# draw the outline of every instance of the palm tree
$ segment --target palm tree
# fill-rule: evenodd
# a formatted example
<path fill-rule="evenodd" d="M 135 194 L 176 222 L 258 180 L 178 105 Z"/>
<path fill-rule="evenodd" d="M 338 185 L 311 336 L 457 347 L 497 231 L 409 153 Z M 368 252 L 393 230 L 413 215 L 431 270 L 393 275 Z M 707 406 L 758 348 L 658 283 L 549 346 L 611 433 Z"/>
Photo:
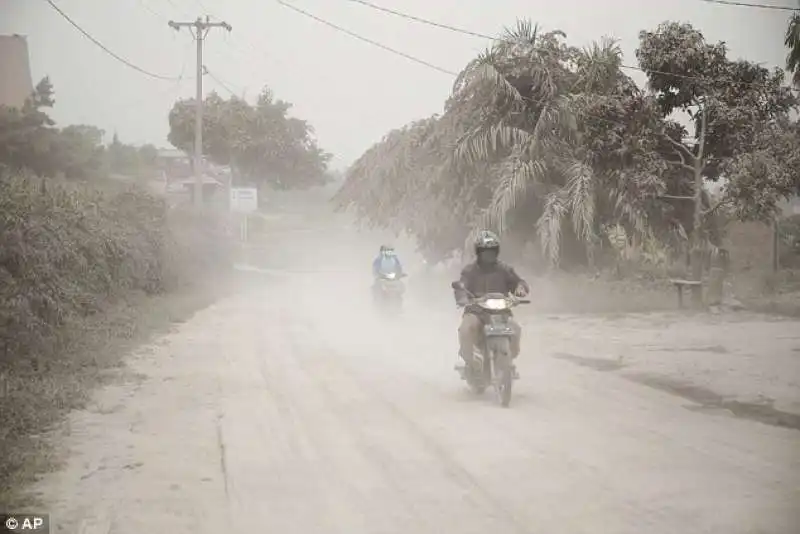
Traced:
<path fill-rule="evenodd" d="M 664 188 L 655 147 L 642 138 L 649 124 L 636 131 L 635 125 L 655 115 L 649 111 L 647 98 L 620 69 L 622 52 L 614 41 L 606 39 L 584 50 L 565 45 L 562 31 L 544 33 L 529 22 L 521 22 L 465 67 L 457 78 L 444 113 L 394 131 L 370 149 L 348 170 L 345 183 L 335 199 L 340 209 L 353 208 L 367 224 L 410 232 L 432 257 L 444 256 L 455 248 L 460 249 L 473 232 L 486 227 L 518 235 L 524 241 L 538 240 L 546 256 L 554 263 L 560 262 L 564 229 L 569 232 L 570 243 L 581 243 L 588 254 L 602 234 L 602 227 L 622 223 L 629 235 L 647 233 L 653 195 Z"/>
<path fill-rule="evenodd" d="M 560 260 L 563 224 L 571 220 L 573 234 L 588 246 L 597 240 L 596 211 L 600 196 L 605 194 L 592 163 L 593 153 L 582 140 L 585 113 L 598 95 L 631 95 L 636 91 L 635 84 L 620 71 L 621 51 L 614 41 L 605 40 L 588 49 L 580 50 L 564 45 L 562 32 L 541 33 L 537 27 L 527 22 L 519 22 L 517 26 L 466 67 L 457 80 L 452 101 L 463 103 L 478 99 L 493 110 L 484 114 L 484 119 L 459 141 L 454 159 L 462 169 L 486 162 L 494 167 L 493 193 L 490 203 L 476 222 L 474 231 L 488 226 L 502 233 L 509 230 L 509 214 L 518 204 L 533 197 L 532 209 L 538 216 L 535 225 L 543 251 L 554 264 Z"/>
<path fill-rule="evenodd" d="M 800 88 L 800 13 L 795 12 L 791 17 L 786 31 L 784 43 L 788 50 L 786 61 L 786 69 L 792 73 L 793 78 L 793 82 L 796 87 Z"/>

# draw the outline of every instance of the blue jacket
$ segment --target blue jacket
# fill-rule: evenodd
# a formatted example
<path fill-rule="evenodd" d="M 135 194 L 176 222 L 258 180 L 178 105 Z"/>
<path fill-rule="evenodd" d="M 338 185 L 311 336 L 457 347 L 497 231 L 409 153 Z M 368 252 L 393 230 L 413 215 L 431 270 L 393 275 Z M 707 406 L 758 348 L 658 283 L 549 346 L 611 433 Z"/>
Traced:
<path fill-rule="evenodd" d="M 397 257 L 398 256 L 393 256 L 386 258 L 379 256 L 373 261 L 373 274 L 376 278 L 381 274 L 395 273 L 399 274 L 403 274 L 403 269 L 401 263 Z M 391 265 L 389 266 L 384 265 L 382 270 L 382 262 L 387 261 Z"/>

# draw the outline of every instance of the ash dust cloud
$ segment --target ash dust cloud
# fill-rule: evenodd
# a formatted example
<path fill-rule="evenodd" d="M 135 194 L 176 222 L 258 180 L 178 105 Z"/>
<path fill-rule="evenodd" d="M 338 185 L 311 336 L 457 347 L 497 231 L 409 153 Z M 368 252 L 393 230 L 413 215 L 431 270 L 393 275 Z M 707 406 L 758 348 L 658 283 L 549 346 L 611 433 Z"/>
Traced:
<path fill-rule="evenodd" d="M 120 2 L 0 0 L 0 514 L 45 514 L 58 534 L 220 533 L 475 534 L 800 533 L 800 153 L 800 15 L 787 6 L 717 1 L 651 2 L 646 10 L 632 10 L 630 0 L 540 2 L 465 0 L 366 2 L 143 0 Z M 472 260 L 476 236 L 529 283 L 529 304 L 487 297 L 481 323 L 456 305 L 451 284 Z M 393 247 L 407 276 L 374 282 L 373 263 L 384 244 Z M 476 328 L 477 364 L 465 366 L 458 355 L 460 324 Z M 509 306 L 522 331 L 518 358 L 515 327 L 505 314 Z"/>
<path fill-rule="evenodd" d="M 298 312 L 316 325 L 326 344 L 341 351 L 372 352 L 371 365 L 379 365 L 386 357 L 415 363 L 448 377 L 457 354 L 456 332 L 461 313 L 453 301 L 450 281 L 458 278 L 461 266 L 451 265 L 449 269 L 431 269 L 418 253 L 412 240 L 389 232 L 364 229 L 350 213 L 335 212 L 331 202 L 329 188 L 308 193 L 274 193 L 266 209 L 271 224 L 263 233 L 253 233 L 251 243 L 247 245 L 238 269 L 265 299 L 287 299 L 284 304 L 297 307 Z M 393 316 L 383 314 L 374 304 L 372 294 L 372 264 L 382 244 L 394 247 L 408 275 L 404 280 L 404 297 L 400 313 Z"/>

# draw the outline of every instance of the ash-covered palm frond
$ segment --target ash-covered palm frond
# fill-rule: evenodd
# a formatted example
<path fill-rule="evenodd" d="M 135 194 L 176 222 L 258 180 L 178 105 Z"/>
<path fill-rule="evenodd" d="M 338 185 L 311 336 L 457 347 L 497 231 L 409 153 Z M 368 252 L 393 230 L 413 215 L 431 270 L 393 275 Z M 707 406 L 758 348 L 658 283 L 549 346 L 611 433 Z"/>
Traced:
<path fill-rule="evenodd" d="M 549 194 L 545 197 L 544 210 L 536 225 L 541 247 L 544 254 L 550 261 L 554 265 L 558 265 L 561 254 L 561 232 L 564 219 L 568 212 L 568 204 L 569 200 L 564 189 L 560 189 Z"/>
<path fill-rule="evenodd" d="M 606 37 L 581 50 L 575 54 L 574 60 L 577 75 L 576 88 L 579 93 L 586 95 L 598 94 L 603 95 L 609 95 L 616 94 L 629 96 L 639 91 L 638 87 L 634 81 L 621 70 L 623 59 L 623 52 L 616 39 Z"/>
<path fill-rule="evenodd" d="M 523 104 L 523 97 L 519 90 L 498 69 L 499 56 L 496 50 L 486 50 L 470 63 L 457 77 L 453 87 L 454 98 L 465 100 L 476 98 L 483 100 L 494 99 L 501 102 Z"/>
<path fill-rule="evenodd" d="M 521 128 L 510 125 L 502 121 L 498 121 L 497 123 L 475 129 L 469 132 L 458 142 L 454 154 L 454 161 L 461 166 L 475 166 L 482 162 L 490 161 L 499 156 L 505 156 L 515 147 L 529 147 L 532 143 L 533 134 Z"/>
<path fill-rule="evenodd" d="M 593 170 L 583 162 L 574 162 L 564 172 L 567 179 L 565 196 L 568 200 L 575 234 L 588 243 L 594 240 L 596 180 Z"/>
<path fill-rule="evenodd" d="M 788 50 L 786 60 L 786 68 L 792 75 L 792 79 L 795 86 L 800 88 L 800 13 L 794 13 L 790 19 L 785 35 L 784 43 Z"/>
<path fill-rule="evenodd" d="M 547 168 L 541 161 L 523 160 L 521 150 L 517 149 L 514 154 L 507 158 L 493 169 L 497 177 L 493 186 L 493 195 L 490 203 L 474 221 L 474 225 L 467 239 L 467 245 L 473 241 L 479 231 L 490 228 L 501 234 L 508 229 L 508 214 L 516 208 L 518 201 L 532 190 L 536 194 L 541 194 L 543 184 L 546 176 Z"/>

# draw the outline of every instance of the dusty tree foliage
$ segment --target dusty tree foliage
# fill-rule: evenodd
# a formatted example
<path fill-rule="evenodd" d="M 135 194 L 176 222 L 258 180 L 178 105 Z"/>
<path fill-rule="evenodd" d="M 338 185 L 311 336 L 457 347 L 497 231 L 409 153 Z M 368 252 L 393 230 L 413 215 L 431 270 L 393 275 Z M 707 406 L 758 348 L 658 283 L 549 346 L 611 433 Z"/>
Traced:
<path fill-rule="evenodd" d="M 269 89 L 265 88 L 253 104 L 234 96 L 226 100 L 214 92 L 204 99 L 203 152 L 215 163 L 232 167 L 237 178 L 252 183 L 284 189 L 301 189 L 325 184 L 329 179 L 328 164 L 332 156 L 319 147 L 315 138 L 313 127 L 306 121 L 288 115 L 292 105 L 284 100 L 276 99 Z M 191 154 L 194 141 L 194 99 L 177 100 L 169 115 L 170 130 L 169 141 L 176 147 Z"/>
<path fill-rule="evenodd" d="M 138 177 L 153 173 L 155 169 L 157 150 L 152 144 L 139 147 L 123 144 L 115 134 L 108 147 L 103 144 L 104 131 L 92 125 L 70 125 L 59 129 L 46 112 L 55 105 L 54 88 L 46 76 L 37 85 L 32 95 L 20 109 L 0 105 L 0 165 L 11 171 L 27 171 L 42 176 L 62 176 L 73 181 L 100 179 L 112 173 Z"/>
<path fill-rule="evenodd" d="M 462 70 L 442 113 L 391 132 L 357 160 L 347 172 L 345 183 L 334 199 L 339 209 L 353 210 L 364 223 L 411 233 L 428 260 L 436 262 L 462 249 L 477 229 L 491 228 L 522 243 L 535 242 L 551 265 L 592 264 L 598 252 L 611 249 L 612 233 L 632 242 L 657 242 L 676 249 L 685 248 L 690 239 L 718 240 L 718 217 L 721 213 L 762 218 L 772 217 L 776 203 L 797 185 L 796 158 L 784 158 L 788 147 L 800 147 L 795 129 L 788 117 L 797 104 L 778 70 L 772 71 L 746 61 L 729 60 L 724 43 L 708 44 L 697 30 L 686 24 L 664 23 L 652 32 L 641 32 L 637 60 L 648 73 L 648 88 L 639 88 L 623 69 L 621 48 L 609 38 L 583 49 L 569 45 L 563 31 L 544 32 L 524 20 L 508 31 Z M 721 204 L 713 203 L 703 184 L 724 175 L 730 180 Z M 687 113 L 695 127 L 691 133 L 673 118 L 677 111 Z M 745 169 L 759 169 L 758 183 L 768 188 L 745 184 Z M 768 141 L 780 137 L 780 148 Z"/>
<path fill-rule="evenodd" d="M 786 68 L 792 75 L 792 80 L 795 87 L 800 88 L 800 13 L 794 12 L 789 21 L 785 35 L 784 42 L 787 49 Z"/>

